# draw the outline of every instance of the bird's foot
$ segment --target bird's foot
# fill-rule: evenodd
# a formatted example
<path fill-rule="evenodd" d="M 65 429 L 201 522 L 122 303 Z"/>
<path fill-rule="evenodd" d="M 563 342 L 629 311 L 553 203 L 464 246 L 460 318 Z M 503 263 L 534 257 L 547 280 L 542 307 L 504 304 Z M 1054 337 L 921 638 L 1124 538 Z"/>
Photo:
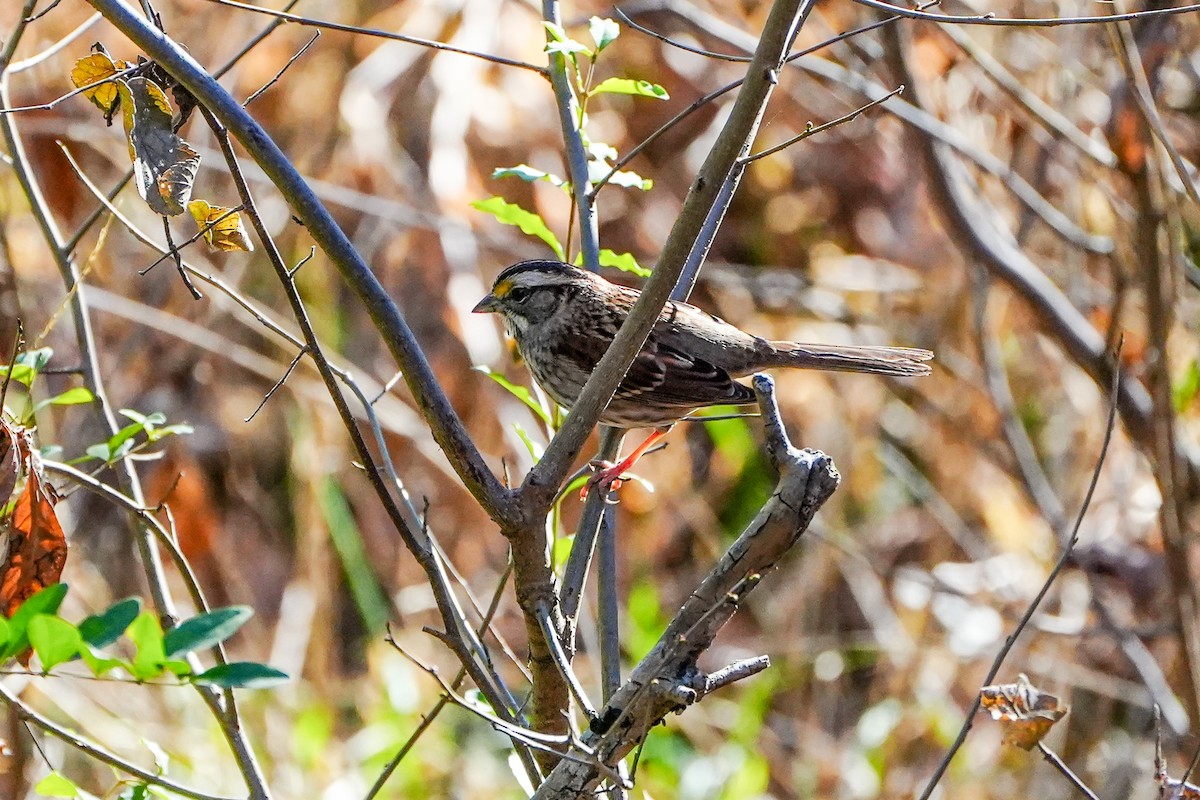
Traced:
<path fill-rule="evenodd" d="M 584 501 L 593 489 L 598 489 L 605 494 L 609 492 L 619 490 L 624 481 L 625 472 L 630 465 L 625 461 L 615 465 L 611 462 L 597 459 L 589 463 L 597 471 L 589 479 L 580 491 L 580 499 Z"/>

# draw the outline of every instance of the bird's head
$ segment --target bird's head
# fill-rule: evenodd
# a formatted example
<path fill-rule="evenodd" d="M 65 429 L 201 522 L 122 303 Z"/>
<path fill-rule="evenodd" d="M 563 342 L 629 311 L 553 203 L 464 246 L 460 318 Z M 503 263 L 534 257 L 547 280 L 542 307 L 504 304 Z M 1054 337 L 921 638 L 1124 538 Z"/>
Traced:
<path fill-rule="evenodd" d="M 529 327 L 538 325 L 552 318 L 573 289 L 589 282 L 591 275 L 564 262 L 549 260 L 531 260 L 514 264 L 501 272 L 489 293 L 471 310 L 475 313 L 501 313 L 511 333 L 519 335 Z"/>

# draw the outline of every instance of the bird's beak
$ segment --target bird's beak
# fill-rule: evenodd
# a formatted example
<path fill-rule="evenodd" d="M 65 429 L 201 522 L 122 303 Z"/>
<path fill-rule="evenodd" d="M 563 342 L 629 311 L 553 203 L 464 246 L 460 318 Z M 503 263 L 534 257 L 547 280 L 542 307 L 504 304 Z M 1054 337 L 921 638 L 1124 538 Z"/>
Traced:
<path fill-rule="evenodd" d="M 489 293 L 485 298 L 476 303 L 474 308 L 470 309 L 470 313 L 477 314 L 488 314 L 499 311 L 500 307 L 500 299 L 495 295 Z"/>
<path fill-rule="evenodd" d="M 493 294 L 489 293 L 472 309 L 472 313 L 487 313 L 498 312 L 500 309 L 500 301 Z"/>

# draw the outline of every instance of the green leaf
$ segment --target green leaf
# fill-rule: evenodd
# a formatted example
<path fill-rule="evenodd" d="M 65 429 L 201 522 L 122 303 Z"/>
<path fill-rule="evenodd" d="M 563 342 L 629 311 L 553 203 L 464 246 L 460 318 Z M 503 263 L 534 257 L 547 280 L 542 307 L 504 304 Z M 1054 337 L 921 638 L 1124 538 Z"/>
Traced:
<path fill-rule="evenodd" d="M 522 442 L 533 459 L 535 463 L 541 460 L 544 450 L 540 445 L 532 440 L 528 433 L 521 425 L 514 423 L 513 426 L 515 432 Z"/>
<path fill-rule="evenodd" d="M 132 448 L 134 437 L 145 429 L 145 421 L 136 421 L 125 426 L 110 438 L 105 445 L 107 454 L 105 460 L 114 460 L 122 456 Z M 88 447 L 89 452 L 93 449 Z"/>
<path fill-rule="evenodd" d="M 586 147 L 587 151 L 592 158 L 598 161 L 607 161 L 616 159 L 618 156 L 618 150 L 605 142 L 595 141 L 597 142 L 587 142 Z"/>
<path fill-rule="evenodd" d="M 44 588 L 23 602 L 19 608 L 8 621 L 9 629 L 8 641 L 0 657 L 0 663 L 23 652 L 29 647 L 28 628 L 30 621 L 39 614 L 55 614 L 60 606 L 68 590 L 67 584 L 59 583 Z"/>
<path fill-rule="evenodd" d="M 146 430 L 148 442 L 156 442 L 169 436 L 178 435 L 189 435 L 193 433 L 194 429 L 190 424 L 182 423 L 175 424 L 152 428 L 148 426 Z"/>
<path fill-rule="evenodd" d="M 319 482 L 317 497 L 320 512 L 343 570 L 356 607 L 369 634 L 374 635 L 382 634 L 387 625 L 391 607 L 388 596 L 380 584 L 375 565 L 367 553 L 358 522 L 342 488 L 333 476 L 327 476 Z"/>
<path fill-rule="evenodd" d="M 108 658 L 103 653 L 98 653 L 85 642 L 79 649 L 79 655 L 94 676 L 99 677 L 103 676 L 116 667 L 123 667 L 133 675 L 133 667 L 123 660 L 116 658 Z"/>
<path fill-rule="evenodd" d="M 542 22 L 547 34 L 547 43 L 544 49 L 545 53 L 558 53 L 572 58 L 577 54 L 581 53 L 591 57 L 593 52 L 583 44 L 568 37 L 561 27 L 553 23 Z"/>
<path fill-rule="evenodd" d="M 190 652 L 206 649 L 222 642 L 231 637 L 253 614 L 253 609 L 247 606 L 233 606 L 219 609 L 190 618 L 166 633 L 164 640 L 166 658 L 175 658 Z"/>
<path fill-rule="evenodd" d="M 127 628 L 126 635 L 135 645 L 136 653 L 130 665 L 132 676 L 138 680 L 145 680 L 159 676 L 162 672 L 166 658 L 163 632 L 158 618 L 152 611 L 142 611 Z"/>
<path fill-rule="evenodd" d="M 155 765 L 156 774 L 162 776 L 168 773 L 171 760 L 169 753 L 157 743 L 149 739 L 142 737 L 141 742 L 152 755 Z"/>
<path fill-rule="evenodd" d="M 263 664 L 252 662 L 232 662 L 227 664 L 216 666 L 194 677 L 193 682 L 201 684 L 218 686 L 226 688 L 269 688 L 290 680 L 290 676 L 283 672 Z"/>
<path fill-rule="evenodd" d="M 0 653 L 7 647 L 7 644 L 12 634 L 8 619 L 0 615 Z"/>
<path fill-rule="evenodd" d="M 559 187 L 566 186 L 566 181 L 558 176 L 529 166 L 523 163 L 514 167 L 500 168 L 494 170 L 491 177 L 495 179 L 510 177 L 515 177 L 527 182 L 545 181 Z"/>
<path fill-rule="evenodd" d="M 553 425 L 548 411 L 544 409 L 533 394 L 528 388 L 514 384 L 502 374 L 482 365 L 473 368 L 486 375 L 523 403 L 548 426 Z"/>
<path fill-rule="evenodd" d="M 607 183 L 626 188 L 636 188 L 644 191 L 648 191 L 653 188 L 653 180 L 644 178 L 634 172 L 625 170 L 619 170 L 613 174 Z M 596 181 L 608 173 L 607 167 L 600 176 L 597 176 Z"/>
<path fill-rule="evenodd" d="M 663 100 L 669 99 L 669 94 L 662 86 L 648 81 L 625 78 L 613 78 L 606 79 L 588 92 L 589 96 L 606 93 L 631 95 Z"/>
<path fill-rule="evenodd" d="M 99 443 L 90 446 L 85 449 L 85 453 L 89 456 L 104 461 L 108 461 L 110 456 L 110 451 L 107 443 Z"/>
<path fill-rule="evenodd" d="M 95 399 L 93 393 L 85 387 L 74 387 L 54 397 L 43 400 L 34 405 L 33 414 L 50 405 L 72 405 L 90 403 Z"/>
<path fill-rule="evenodd" d="M 651 271 L 641 266 L 630 253 L 617 253 L 610 249 L 601 249 L 599 256 L 600 266 L 614 268 L 642 277 L 647 277 L 651 276 Z"/>
<path fill-rule="evenodd" d="M 553 563 L 559 566 L 560 570 L 566 565 L 576 537 L 572 534 L 557 537 L 554 542 L 552 555 Z"/>
<path fill-rule="evenodd" d="M 163 665 L 164 670 L 180 678 L 187 677 L 193 675 L 194 671 L 190 663 L 185 660 L 176 659 L 172 659 L 165 662 Z"/>
<path fill-rule="evenodd" d="M 53 354 L 53 349 L 48 347 L 44 347 L 18 354 L 14 364 L 28 366 L 36 372 L 40 372 L 50 360 Z"/>
<path fill-rule="evenodd" d="M 49 672 L 53 667 L 72 659 L 79 653 L 83 640 L 75 626 L 59 617 L 46 614 L 39 614 L 31 619 L 28 625 L 27 634 L 31 645 L 41 661 L 43 672 Z"/>
<path fill-rule="evenodd" d="M 46 797 L 67 798 L 80 798 L 80 789 L 69 779 L 57 772 L 51 772 L 37 783 L 34 789 L 35 793 Z"/>
<path fill-rule="evenodd" d="M 592 16 L 589 21 L 589 32 L 596 46 L 594 51 L 598 54 L 619 37 L 620 31 L 619 25 L 613 20 Z"/>
<path fill-rule="evenodd" d="M 591 477 L 591 475 L 586 473 L 577 477 L 566 486 L 559 494 L 558 505 L 567 499 L 577 495 L 578 492 L 583 489 Z"/>
<path fill-rule="evenodd" d="M 471 203 L 473 208 L 493 215 L 499 222 L 519 227 L 525 234 L 537 237 L 549 246 L 561 260 L 564 256 L 563 247 L 538 214 L 526 210 L 497 196 Z"/>
<path fill-rule="evenodd" d="M 1200 391 L 1200 362 L 1193 360 L 1179 380 L 1172 386 L 1172 400 L 1176 412 L 1181 413 L 1186 410 Z"/>
<path fill-rule="evenodd" d="M 141 611 L 141 600 L 136 597 L 130 597 L 118 602 L 102 613 L 85 618 L 79 625 L 78 629 L 84 642 L 93 647 L 98 648 L 106 647 L 116 641 L 125 631 Z"/>

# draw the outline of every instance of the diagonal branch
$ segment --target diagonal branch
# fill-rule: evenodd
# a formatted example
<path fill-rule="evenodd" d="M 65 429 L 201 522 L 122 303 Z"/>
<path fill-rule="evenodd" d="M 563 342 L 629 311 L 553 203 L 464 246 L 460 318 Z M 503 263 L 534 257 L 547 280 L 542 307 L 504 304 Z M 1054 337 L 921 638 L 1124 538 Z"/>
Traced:
<path fill-rule="evenodd" d="M 177 44 L 155 28 L 122 0 L 90 0 L 93 6 L 137 46 L 181 84 L 237 138 L 288 202 L 290 207 L 357 296 L 403 372 L 405 380 L 433 434 L 466 487 L 495 520 L 512 515 L 514 507 L 509 494 L 486 464 L 437 380 L 414 335 L 396 305 L 317 196 L 268 134 L 212 76 Z"/>
<path fill-rule="evenodd" d="M 771 498 L 690 596 L 649 653 L 604 708 L 583 741 L 604 764 L 613 765 L 632 750 L 666 714 L 680 710 L 698 699 L 695 685 L 708 685 L 697 680 L 696 658 L 708 649 L 719 631 L 732 616 L 743 598 L 799 539 L 819 509 L 836 488 L 840 479 L 831 459 L 819 452 L 795 449 L 788 440 L 779 415 L 771 379 L 761 374 L 753 378 L 764 420 L 769 457 L 781 476 Z M 533 797 L 538 798 L 580 797 L 590 793 L 603 775 L 593 766 L 561 761 Z M 758 667 L 746 667 L 746 675 Z"/>

